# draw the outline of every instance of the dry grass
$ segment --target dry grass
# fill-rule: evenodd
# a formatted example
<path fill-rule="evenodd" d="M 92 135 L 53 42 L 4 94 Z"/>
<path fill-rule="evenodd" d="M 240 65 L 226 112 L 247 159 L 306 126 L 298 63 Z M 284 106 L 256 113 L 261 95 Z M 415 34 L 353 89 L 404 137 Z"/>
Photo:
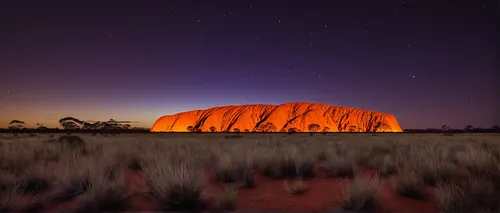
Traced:
<path fill-rule="evenodd" d="M 377 177 L 373 178 L 361 177 L 356 177 L 352 182 L 348 184 L 344 183 L 342 187 L 342 193 L 340 197 L 341 201 L 343 201 L 343 209 L 347 210 L 360 211 L 372 211 L 376 209 L 380 204 L 380 197 L 379 193 L 381 185 L 380 179 Z"/>
<path fill-rule="evenodd" d="M 287 192 L 288 194 L 295 195 L 300 195 L 306 192 L 308 188 L 307 184 L 300 180 L 293 181 L 290 185 L 287 180 L 283 181 L 284 188 Z"/>
<path fill-rule="evenodd" d="M 18 209 L 24 195 L 49 193 L 47 203 L 57 203 L 78 198 L 78 211 L 117 210 L 127 210 L 129 195 L 122 173 L 144 171 L 149 189 L 148 197 L 155 201 L 159 209 L 165 211 L 180 211 L 201 210 L 205 208 L 205 200 L 203 188 L 203 178 L 206 170 L 213 172 L 214 181 L 221 184 L 234 183 L 248 188 L 259 187 L 254 179 L 254 171 L 274 179 L 312 178 L 316 175 L 316 167 L 332 178 L 354 178 L 360 170 L 375 169 L 381 177 L 371 179 L 357 177 L 349 184 L 344 185 L 341 198 L 346 209 L 356 210 L 370 210 L 378 207 L 380 179 L 391 179 L 397 192 L 403 196 L 422 199 L 425 185 L 435 186 L 436 201 L 441 211 L 490 211 L 499 209 L 498 200 L 492 198 L 500 197 L 500 149 L 499 136 L 482 134 L 468 135 L 456 134 L 452 136 L 434 135 L 378 135 L 374 137 L 362 134 L 352 135 L 310 135 L 246 134 L 236 140 L 226 140 L 219 134 L 192 134 L 182 137 L 162 135 L 122 136 L 111 137 L 83 135 L 63 137 L 44 135 L 33 137 L 26 135 L 0 137 L 0 207 L 8 209 Z M 295 184 L 290 183 L 285 187 L 294 192 Z M 233 196 L 233 191 L 226 191 L 228 201 Z"/>
<path fill-rule="evenodd" d="M 331 156 L 325 161 L 320 163 L 319 167 L 329 177 L 335 177 L 350 178 L 354 177 L 354 176 L 356 172 L 355 160 L 353 157 L 343 156 Z"/>
<path fill-rule="evenodd" d="M 221 194 L 218 200 L 219 205 L 222 209 L 227 210 L 234 210 L 235 206 L 236 208 L 237 195 L 237 191 L 235 187 L 226 187 L 225 191 Z"/>
<path fill-rule="evenodd" d="M 398 194 L 403 195 L 401 196 L 417 199 L 423 199 L 425 198 L 425 194 L 424 192 L 425 186 L 423 178 L 415 172 L 411 171 L 413 172 L 406 172 L 399 175 L 393 177 L 393 184 Z"/>
<path fill-rule="evenodd" d="M 147 181 L 150 192 L 150 196 L 157 204 L 162 211 L 186 211 L 201 210 L 205 208 L 205 204 L 203 198 L 203 188 L 202 183 L 203 171 L 194 169 L 187 163 L 183 162 L 179 163 L 175 163 L 167 161 L 156 161 L 154 164 L 149 166 L 146 171 L 147 173 Z"/>

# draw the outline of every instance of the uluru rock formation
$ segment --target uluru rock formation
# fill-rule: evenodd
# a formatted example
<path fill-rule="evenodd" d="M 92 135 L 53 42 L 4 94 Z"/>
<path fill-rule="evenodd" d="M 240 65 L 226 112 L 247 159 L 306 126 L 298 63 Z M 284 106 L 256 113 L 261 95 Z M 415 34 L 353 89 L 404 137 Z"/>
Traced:
<path fill-rule="evenodd" d="M 279 105 L 262 104 L 246 105 L 235 105 L 216 107 L 203 110 L 194 110 L 160 117 L 153 125 L 150 132 L 172 132 L 201 131 L 205 132 L 216 131 L 216 132 L 233 131 L 237 129 L 242 132 L 259 132 L 298 131 L 307 132 L 311 124 L 315 124 L 319 125 L 318 131 L 343 132 L 402 132 L 401 128 L 393 115 L 372 111 L 353 108 L 333 106 L 322 104 L 299 102 L 292 102 Z"/>

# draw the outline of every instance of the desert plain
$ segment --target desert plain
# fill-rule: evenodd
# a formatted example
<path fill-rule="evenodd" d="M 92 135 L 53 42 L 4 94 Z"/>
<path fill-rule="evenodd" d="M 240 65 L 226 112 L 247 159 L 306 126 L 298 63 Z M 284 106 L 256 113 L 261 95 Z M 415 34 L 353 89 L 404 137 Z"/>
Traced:
<path fill-rule="evenodd" d="M 0 136 L 0 212 L 115 212 L 119 211 L 150 212 L 208 212 L 231 211 L 245 212 L 266 211 L 322 212 L 332 210 L 362 212 L 480 212 L 500 210 L 500 134 L 422 134 L 400 133 L 301 133 L 172 133 L 152 134 L 122 134 L 113 136 L 82 134 L 52 134 L 20 135 L 4 134 Z"/>

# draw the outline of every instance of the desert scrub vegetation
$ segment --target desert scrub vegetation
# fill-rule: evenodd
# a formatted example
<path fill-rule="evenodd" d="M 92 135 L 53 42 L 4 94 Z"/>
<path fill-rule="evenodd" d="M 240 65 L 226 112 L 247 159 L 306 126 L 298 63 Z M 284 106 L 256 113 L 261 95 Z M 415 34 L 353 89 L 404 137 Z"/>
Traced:
<path fill-rule="evenodd" d="M 289 194 L 294 195 L 298 195 L 302 194 L 306 192 L 308 188 L 307 184 L 305 183 L 301 180 L 297 180 L 293 181 L 290 183 L 286 180 L 284 180 L 283 183 L 285 191 Z"/>
<path fill-rule="evenodd" d="M 90 175 L 89 182 L 84 181 L 76 184 L 84 184 L 76 187 L 80 190 L 85 190 L 81 200 L 79 200 L 78 206 L 75 212 L 92 212 L 125 211 L 129 209 L 129 202 L 131 195 L 127 190 L 127 183 L 124 178 L 124 171 L 120 170 L 116 171 L 113 179 L 109 179 L 109 168 L 103 167 L 91 171 Z"/>
<path fill-rule="evenodd" d="M 380 180 L 389 181 L 400 196 L 422 199 L 424 188 L 435 193 L 436 201 L 441 211 L 487 211 L 497 208 L 493 198 L 500 196 L 500 150 L 497 137 L 461 136 L 457 134 L 449 137 L 413 135 L 368 137 L 364 135 L 310 135 L 247 134 L 236 140 L 226 140 L 220 135 L 196 134 L 182 137 L 165 135 L 121 136 L 113 137 L 78 135 L 84 142 L 67 142 L 70 138 L 59 139 L 59 135 L 34 137 L 23 136 L 4 138 L 0 141 L 0 195 L 4 206 L 16 206 L 23 202 L 25 196 L 48 195 L 43 201 L 52 204 L 68 201 L 78 202 L 78 211 L 116 210 L 127 209 L 130 199 L 129 183 L 123 178 L 123 174 L 132 174 L 145 179 L 147 192 L 144 196 L 152 200 L 161 211 L 182 211 L 203 210 L 208 206 L 204 188 L 205 184 L 227 185 L 236 187 L 257 188 L 263 179 L 288 180 L 281 190 L 295 191 L 294 180 L 326 175 L 328 180 L 334 179 L 345 180 L 340 198 L 344 208 L 357 211 L 376 208 L 378 204 Z M 236 191 L 227 190 L 217 200 L 219 205 L 236 195 Z M 376 178 L 362 177 L 366 172 L 379 174 Z M 317 188 L 311 187 L 308 193 L 313 193 Z M 213 179 L 204 180 L 206 174 Z M 246 190 L 238 188 L 240 193 Z M 434 202 L 433 198 L 425 202 Z"/>
<path fill-rule="evenodd" d="M 227 183 L 242 182 L 249 187 L 251 187 L 253 183 L 253 178 L 251 177 L 253 173 L 251 159 L 244 154 L 240 153 L 236 153 L 234 154 L 226 154 L 221 156 L 215 164 L 213 169 L 214 175 L 214 180 L 219 183 Z"/>
<path fill-rule="evenodd" d="M 379 207 L 380 197 L 379 191 L 381 186 L 381 181 L 379 177 L 356 177 L 352 182 L 348 183 L 344 180 L 341 190 L 340 200 L 343 202 L 342 208 L 346 210 L 359 211 L 372 211 Z"/>
<path fill-rule="evenodd" d="M 218 203 L 221 209 L 228 210 L 234 210 L 234 209 L 236 206 L 237 196 L 237 192 L 236 187 L 232 186 L 227 186 L 229 187 L 226 187 L 224 192 L 219 196 Z"/>
<path fill-rule="evenodd" d="M 407 197 L 417 199 L 424 199 L 425 197 L 425 192 L 424 194 L 425 186 L 424 181 L 422 177 L 415 172 L 413 171 L 409 171 L 411 172 L 404 172 L 396 176 L 393 176 L 392 181 L 397 193 L 405 197 Z"/>
<path fill-rule="evenodd" d="M 353 156 L 339 155 L 341 156 L 335 155 L 330 155 L 327 160 L 323 161 L 324 162 L 319 163 L 319 167 L 328 177 L 332 177 L 334 178 L 338 177 L 345 178 L 353 178 L 356 172 L 356 161 L 354 157 Z"/>
<path fill-rule="evenodd" d="M 299 177 L 304 178 L 309 178 L 314 177 L 315 173 L 314 169 L 316 160 L 313 154 L 301 151 L 301 147 L 287 146 L 289 147 L 273 147 L 269 150 L 263 149 L 254 149 L 254 163 L 256 168 L 265 176 L 276 179 L 282 179 Z"/>
<path fill-rule="evenodd" d="M 203 171 L 195 166 L 193 166 L 186 162 L 173 162 L 166 160 L 158 160 L 151 164 L 146 169 L 147 183 L 149 190 L 149 196 L 158 206 L 161 211 L 190 211 L 203 210 L 206 205 L 203 196 Z"/>
<path fill-rule="evenodd" d="M 443 212 L 498 212 L 500 208 L 500 201 L 499 192 L 495 189 L 494 184 L 486 179 L 474 177 L 464 181 L 454 182 L 441 182 L 437 184 L 437 188 L 435 192 L 436 202 L 439 208 Z"/>

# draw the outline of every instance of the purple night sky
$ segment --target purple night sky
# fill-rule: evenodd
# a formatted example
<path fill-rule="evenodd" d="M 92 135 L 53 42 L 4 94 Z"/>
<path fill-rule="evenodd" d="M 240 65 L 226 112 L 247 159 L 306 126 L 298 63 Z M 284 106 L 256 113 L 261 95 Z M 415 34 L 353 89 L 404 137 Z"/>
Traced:
<path fill-rule="evenodd" d="M 29 128 L 40 122 L 53 127 L 59 118 L 71 116 L 84 120 L 134 120 L 140 122 L 139 126 L 150 127 L 158 116 L 190 110 L 223 105 L 261 103 L 275 104 L 298 101 L 312 102 L 374 110 L 395 115 L 403 128 L 440 128 L 443 123 L 457 129 L 469 125 L 487 127 L 500 124 L 500 57 L 499 2 L 490 0 L 438 0 L 274 1 L 228 1 L 97 1 L 16 1 L 1 2 L 0 11 L 3 15 L 0 36 L 0 127 L 7 127 L 9 120 L 18 119 L 27 122 Z"/>

